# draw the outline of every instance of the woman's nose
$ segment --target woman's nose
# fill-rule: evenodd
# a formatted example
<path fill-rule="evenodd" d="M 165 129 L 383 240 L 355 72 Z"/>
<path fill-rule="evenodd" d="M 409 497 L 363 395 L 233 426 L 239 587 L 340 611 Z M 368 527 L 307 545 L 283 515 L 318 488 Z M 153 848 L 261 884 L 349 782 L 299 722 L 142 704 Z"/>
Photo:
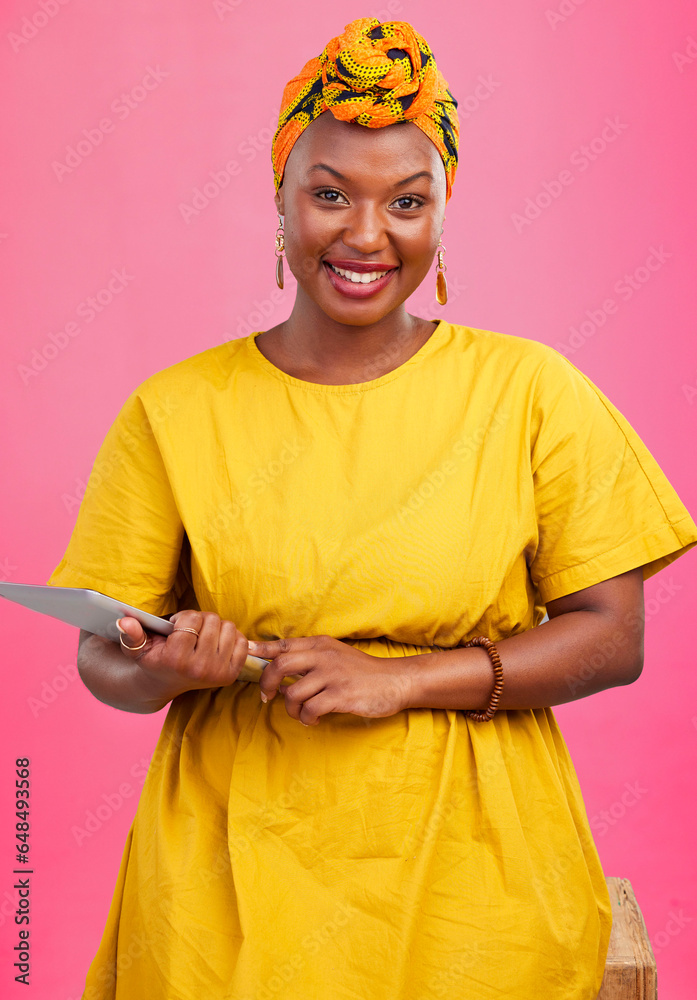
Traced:
<path fill-rule="evenodd" d="M 388 247 L 387 227 L 383 212 L 374 206 L 366 205 L 354 207 L 349 218 L 344 217 L 345 227 L 342 235 L 342 239 L 345 245 L 359 253 L 367 255 L 382 251 Z"/>

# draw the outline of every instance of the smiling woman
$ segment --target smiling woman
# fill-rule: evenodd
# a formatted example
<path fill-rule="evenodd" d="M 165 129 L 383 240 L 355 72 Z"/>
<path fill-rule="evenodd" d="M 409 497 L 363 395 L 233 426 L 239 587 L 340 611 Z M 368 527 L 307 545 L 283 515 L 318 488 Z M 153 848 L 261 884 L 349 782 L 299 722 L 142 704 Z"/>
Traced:
<path fill-rule="evenodd" d="M 414 1000 L 445 996 L 482 1000 L 591 1000 L 601 985 L 612 919 L 609 896 L 573 765 L 551 706 L 636 681 L 643 667 L 643 581 L 697 544 L 697 527 L 643 442 L 611 401 L 560 353 L 532 340 L 408 314 L 404 303 L 433 267 L 457 165 L 457 106 L 424 39 L 407 23 L 355 20 L 287 85 L 273 148 L 279 246 L 299 284 L 288 321 L 196 355 L 151 376 L 130 395 L 102 444 L 67 551 L 49 583 L 98 589 L 176 622 L 170 637 L 147 634 L 135 619 L 123 618 L 120 644 L 82 632 L 78 662 L 82 679 L 97 698 L 124 711 L 152 713 L 171 702 L 128 839 L 102 942 L 87 976 L 84 1000 L 240 1000 L 309 997 Z M 249 651 L 268 660 L 258 685 L 239 678 Z"/>
<path fill-rule="evenodd" d="M 390 354 L 390 366 L 377 374 L 385 374 L 412 356 L 432 334 L 436 323 L 407 315 L 404 303 L 430 271 L 442 229 L 446 196 L 446 179 L 442 161 L 433 143 L 410 121 L 376 131 L 322 113 L 301 135 L 288 158 L 283 183 L 275 197 L 279 213 L 284 218 L 285 254 L 299 285 L 291 318 L 257 337 L 256 346 L 269 360 L 288 373 L 329 384 L 342 384 L 364 381 L 362 364 L 397 339 L 402 348 Z M 314 367 L 294 365 L 293 358 L 299 355 Z"/>

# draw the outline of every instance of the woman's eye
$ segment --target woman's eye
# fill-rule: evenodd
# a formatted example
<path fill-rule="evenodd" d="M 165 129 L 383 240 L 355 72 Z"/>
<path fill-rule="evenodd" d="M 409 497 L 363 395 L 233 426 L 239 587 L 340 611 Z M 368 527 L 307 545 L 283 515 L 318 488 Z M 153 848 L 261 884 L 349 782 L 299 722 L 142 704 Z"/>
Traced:
<path fill-rule="evenodd" d="M 419 207 L 423 204 L 421 200 L 413 196 L 401 196 L 393 203 L 400 209 L 409 209 Z"/>
<path fill-rule="evenodd" d="M 339 191 L 332 189 L 327 189 L 317 192 L 317 193 L 321 200 L 324 200 L 330 203 L 339 203 L 339 199 L 343 198 L 343 195 Z"/>

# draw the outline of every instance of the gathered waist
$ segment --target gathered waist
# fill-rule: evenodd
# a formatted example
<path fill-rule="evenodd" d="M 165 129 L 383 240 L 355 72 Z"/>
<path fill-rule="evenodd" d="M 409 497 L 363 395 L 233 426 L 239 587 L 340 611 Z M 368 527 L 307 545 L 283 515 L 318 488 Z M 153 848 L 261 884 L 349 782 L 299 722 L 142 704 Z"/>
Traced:
<path fill-rule="evenodd" d="M 383 636 L 374 638 L 344 639 L 340 640 L 370 655 L 386 657 L 397 657 L 427 654 L 446 650 L 448 647 L 421 645 L 396 641 Z"/>

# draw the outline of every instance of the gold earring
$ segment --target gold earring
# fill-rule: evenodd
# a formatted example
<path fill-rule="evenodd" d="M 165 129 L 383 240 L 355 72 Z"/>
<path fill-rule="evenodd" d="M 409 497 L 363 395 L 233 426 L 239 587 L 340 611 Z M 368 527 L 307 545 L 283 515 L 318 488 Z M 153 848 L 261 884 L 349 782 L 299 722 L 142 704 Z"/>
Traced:
<path fill-rule="evenodd" d="M 447 284 L 444 272 L 448 269 L 443 260 L 446 248 L 442 243 L 442 239 L 439 239 L 439 243 L 437 249 L 437 257 L 438 259 L 436 268 L 437 278 L 436 285 L 437 293 L 436 297 L 439 304 L 446 305 L 448 297 L 447 292 Z"/>
<path fill-rule="evenodd" d="M 275 237 L 275 251 L 277 259 L 276 270 L 276 281 L 279 289 L 283 289 L 284 285 L 283 263 L 283 259 L 285 255 L 284 244 L 284 232 L 282 218 L 279 212 L 279 225 Z"/>

